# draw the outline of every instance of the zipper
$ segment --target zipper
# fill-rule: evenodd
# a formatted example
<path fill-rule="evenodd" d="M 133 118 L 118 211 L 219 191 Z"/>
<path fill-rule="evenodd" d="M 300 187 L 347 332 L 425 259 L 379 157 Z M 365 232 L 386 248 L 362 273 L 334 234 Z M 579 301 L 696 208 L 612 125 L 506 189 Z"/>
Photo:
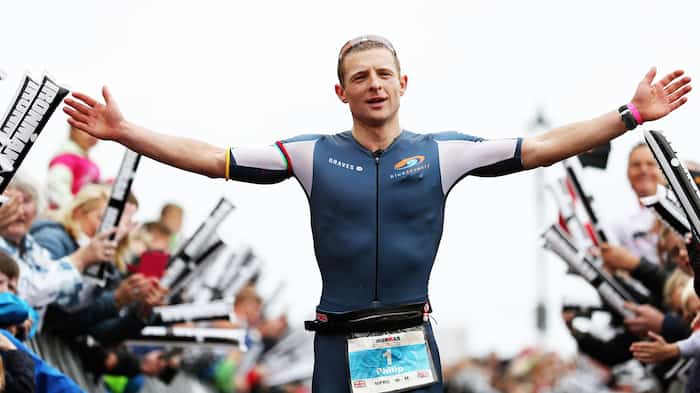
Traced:
<path fill-rule="evenodd" d="M 385 150 L 379 149 L 371 153 L 375 159 L 376 175 L 376 226 L 375 224 L 376 232 L 376 241 L 375 264 L 375 290 L 373 302 L 378 303 L 379 301 L 378 295 L 379 267 L 380 236 L 380 157 Z"/>

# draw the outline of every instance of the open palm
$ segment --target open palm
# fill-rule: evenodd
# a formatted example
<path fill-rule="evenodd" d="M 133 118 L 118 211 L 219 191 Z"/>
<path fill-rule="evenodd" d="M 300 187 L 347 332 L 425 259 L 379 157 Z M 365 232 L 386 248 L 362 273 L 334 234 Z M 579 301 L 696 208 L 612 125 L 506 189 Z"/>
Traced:
<path fill-rule="evenodd" d="M 667 75 L 656 83 L 653 83 L 656 73 L 656 68 L 652 68 L 639 84 L 632 101 L 639 111 L 644 122 L 658 119 L 665 116 L 679 107 L 687 101 L 687 93 L 691 91 L 690 81 L 690 77 L 683 77 L 684 71 L 677 70 Z"/>
<path fill-rule="evenodd" d="M 105 101 L 105 105 L 82 93 L 74 92 L 71 95 L 76 99 L 66 98 L 64 101 L 65 105 L 63 111 L 70 116 L 68 123 L 72 126 L 85 132 L 97 138 L 105 140 L 116 140 L 120 135 L 121 127 L 124 119 L 116 103 L 112 97 L 107 87 L 103 87 L 102 92 Z"/>

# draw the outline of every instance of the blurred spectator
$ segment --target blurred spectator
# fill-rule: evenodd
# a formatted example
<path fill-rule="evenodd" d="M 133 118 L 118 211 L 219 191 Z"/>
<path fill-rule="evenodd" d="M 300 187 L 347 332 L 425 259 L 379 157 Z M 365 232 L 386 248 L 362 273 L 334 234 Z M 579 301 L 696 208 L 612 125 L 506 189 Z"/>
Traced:
<path fill-rule="evenodd" d="M 140 226 L 131 237 L 131 251 L 133 255 L 138 256 L 147 251 L 161 251 L 169 254 L 172 231 L 162 223 L 158 221 L 151 221 Z"/>
<path fill-rule="evenodd" d="M 659 227 L 659 222 L 653 212 L 640 204 L 637 204 L 637 210 L 633 215 L 622 220 L 614 227 L 615 234 L 621 246 L 627 249 L 633 254 L 639 257 L 643 257 L 652 263 L 659 264 L 659 259 L 657 251 L 657 246 Z M 632 148 L 628 157 L 627 176 L 631 187 L 638 199 L 655 194 L 662 177 L 661 172 L 649 148 L 645 143 L 641 142 Z"/>
<path fill-rule="evenodd" d="M 169 241 L 169 252 L 174 253 L 179 245 L 180 241 L 180 233 L 182 226 L 184 215 L 184 211 L 182 207 L 174 203 L 167 203 L 162 207 L 159 222 L 169 229 L 170 233 L 171 233 Z"/>
<path fill-rule="evenodd" d="M 0 392 L 7 393 L 31 393 L 35 392 L 36 385 L 34 379 L 34 361 L 27 353 L 17 350 L 17 347 L 8 339 L 4 335 L 0 334 L 0 371 L 1 375 L 0 380 Z"/>
<path fill-rule="evenodd" d="M 0 228 L 0 251 L 4 251 L 15 259 L 20 267 L 20 278 L 18 284 L 19 295 L 26 299 L 32 306 L 43 311 L 49 303 L 55 302 L 64 307 L 68 308 L 77 306 L 77 299 L 75 295 L 81 290 L 83 284 L 81 273 L 87 266 L 109 258 L 113 255 L 113 247 L 107 241 L 106 237 L 96 239 L 67 257 L 53 260 L 49 252 L 37 243 L 32 236 L 28 233 L 37 213 L 36 203 L 38 196 L 36 189 L 31 184 L 16 177 L 9 185 L 7 193 L 20 199 L 20 203 L 17 208 L 15 220 Z M 2 205 L 0 211 L 10 206 Z"/>
<path fill-rule="evenodd" d="M 98 140 L 86 133 L 75 128 L 71 127 L 69 133 L 69 138 L 50 161 L 48 175 L 48 193 L 49 205 L 51 209 L 59 209 L 68 205 L 72 199 L 84 185 L 92 183 L 98 183 L 100 179 L 100 172 L 98 167 L 88 156 L 89 150 L 96 145 Z"/>
<path fill-rule="evenodd" d="M 83 392 L 80 388 L 70 379 L 43 361 L 20 343 L 34 325 L 31 318 L 36 315 L 33 309 L 25 302 L 14 294 L 12 290 L 15 286 L 20 270 L 16 262 L 8 255 L 0 252 L 0 277 L 0 294 L 0 354 L 4 368 L 4 377 L 5 389 L 1 392 Z"/>

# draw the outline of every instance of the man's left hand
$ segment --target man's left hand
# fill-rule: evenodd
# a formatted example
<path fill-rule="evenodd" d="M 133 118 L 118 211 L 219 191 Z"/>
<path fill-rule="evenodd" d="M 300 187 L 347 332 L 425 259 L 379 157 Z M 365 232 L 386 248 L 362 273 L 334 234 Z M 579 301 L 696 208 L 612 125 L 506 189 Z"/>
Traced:
<path fill-rule="evenodd" d="M 657 82 L 653 83 L 656 73 L 656 68 L 653 66 L 640 83 L 631 102 L 638 109 L 643 121 L 652 121 L 665 116 L 679 107 L 687 101 L 687 93 L 691 91 L 691 78 L 687 76 L 683 77 L 685 71 L 681 70 L 677 70 L 667 75 Z"/>

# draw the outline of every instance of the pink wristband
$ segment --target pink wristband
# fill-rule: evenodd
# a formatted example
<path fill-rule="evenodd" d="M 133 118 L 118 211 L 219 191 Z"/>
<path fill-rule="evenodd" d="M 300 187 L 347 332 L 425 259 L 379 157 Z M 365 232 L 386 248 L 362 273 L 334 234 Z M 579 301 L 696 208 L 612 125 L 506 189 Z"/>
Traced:
<path fill-rule="evenodd" d="M 639 125 L 643 124 L 643 120 L 640 113 L 637 109 L 635 105 L 630 102 L 626 105 L 634 117 L 637 123 L 637 125 Z"/>

